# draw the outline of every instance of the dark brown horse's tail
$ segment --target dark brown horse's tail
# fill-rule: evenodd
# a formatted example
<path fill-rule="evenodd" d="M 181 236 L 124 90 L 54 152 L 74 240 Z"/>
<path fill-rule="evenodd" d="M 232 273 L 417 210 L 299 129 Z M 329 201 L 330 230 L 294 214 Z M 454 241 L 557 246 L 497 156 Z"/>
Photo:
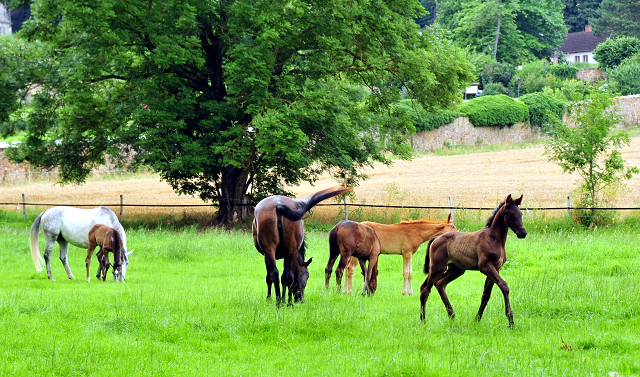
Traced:
<path fill-rule="evenodd" d="M 430 263 L 430 249 L 431 245 L 433 242 L 437 237 L 436 235 L 436 237 L 432 237 L 428 242 L 428 245 L 426 249 L 425 264 L 424 262 L 423 270 L 424 274 L 428 274 L 429 273 Z"/>
<path fill-rule="evenodd" d="M 123 259 L 122 255 L 123 251 L 123 242 L 120 234 L 115 228 L 112 234 L 114 238 L 114 244 L 112 244 L 112 251 L 114 255 L 114 260 L 113 267 L 116 268 L 120 268 L 122 264 L 122 259 Z"/>
<path fill-rule="evenodd" d="M 337 241 L 337 237 L 338 229 L 339 228 L 335 227 L 330 231 L 329 238 L 330 254 L 330 258 L 336 257 L 341 254 L 340 253 L 339 247 Z"/>
<path fill-rule="evenodd" d="M 281 213 L 291 221 L 299 221 L 306 213 L 310 209 L 320 202 L 326 199 L 343 194 L 354 189 L 351 187 L 332 187 L 318 192 L 304 199 L 299 200 L 295 200 L 297 209 L 293 209 L 283 204 L 278 204 L 276 207 L 276 212 Z"/>

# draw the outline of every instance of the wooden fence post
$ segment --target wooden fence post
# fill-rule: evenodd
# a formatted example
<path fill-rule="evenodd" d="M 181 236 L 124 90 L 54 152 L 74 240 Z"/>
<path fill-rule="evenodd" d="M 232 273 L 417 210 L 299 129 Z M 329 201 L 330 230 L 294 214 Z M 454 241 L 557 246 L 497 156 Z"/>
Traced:
<path fill-rule="evenodd" d="M 570 196 L 567 196 L 567 213 L 570 218 Z"/>
<path fill-rule="evenodd" d="M 121 193 L 120 198 L 120 222 L 122 222 L 123 212 L 123 196 Z"/>
<path fill-rule="evenodd" d="M 25 223 L 26 221 L 26 206 L 25 195 L 26 194 L 22 193 L 23 210 L 23 219 Z"/>
<path fill-rule="evenodd" d="M 345 214 L 345 220 L 348 220 L 347 206 L 346 199 L 346 195 L 344 195 L 343 198 Z"/>
<path fill-rule="evenodd" d="M 449 205 L 450 209 L 451 221 L 453 224 L 454 217 L 453 213 L 452 196 L 449 196 Z"/>

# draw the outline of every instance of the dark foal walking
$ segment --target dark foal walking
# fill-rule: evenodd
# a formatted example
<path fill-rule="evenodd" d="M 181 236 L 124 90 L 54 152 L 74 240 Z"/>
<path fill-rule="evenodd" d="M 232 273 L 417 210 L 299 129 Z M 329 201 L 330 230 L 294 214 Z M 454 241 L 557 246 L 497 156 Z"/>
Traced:
<path fill-rule="evenodd" d="M 421 287 L 420 300 L 420 320 L 425 322 L 425 305 L 432 287 L 435 285 L 451 318 L 456 317 L 446 293 L 447 284 L 464 274 L 466 270 L 478 270 L 486 276 L 481 303 L 476 319 L 480 320 L 491 295 L 494 284 L 498 285 L 504 296 L 506 314 L 511 328 L 513 324 L 513 314 L 509 300 L 509 289 L 507 283 L 499 276 L 499 270 L 507 260 L 505 246 L 509 228 L 520 238 L 525 238 L 527 234 L 522 222 L 522 214 L 518 206 L 522 203 L 522 196 L 514 201 L 510 194 L 504 202 L 498 205 L 491 216 L 487 221 L 485 228 L 474 232 L 461 232 L 447 233 L 429 240 L 423 271 L 429 275 Z"/>

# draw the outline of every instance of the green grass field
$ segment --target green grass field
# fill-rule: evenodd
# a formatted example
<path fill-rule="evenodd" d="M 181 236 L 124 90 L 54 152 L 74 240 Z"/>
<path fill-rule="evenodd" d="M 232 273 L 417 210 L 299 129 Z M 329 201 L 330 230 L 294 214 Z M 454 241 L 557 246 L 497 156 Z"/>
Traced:
<path fill-rule="evenodd" d="M 53 273 L 57 281 L 47 281 L 46 272 L 36 273 L 28 248 L 28 231 L 35 213 L 24 223 L 21 216 L 0 211 L 0 375 L 7 376 L 227 376 L 299 375 L 322 376 L 606 376 L 615 371 L 621 376 L 640 375 L 640 254 L 637 247 L 640 222 L 630 219 L 614 227 L 589 231 L 558 220 L 544 221 L 525 215 L 524 222 L 530 234 L 521 241 L 511 232 L 507 244 L 509 260 L 501 272 L 510 287 L 515 327 L 508 329 L 501 292 L 496 288 L 481 323 L 474 321 L 483 287 L 484 276 L 472 270 L 448 286 L 448 293 L 458 317 L 450 321 L 435 288 L 427 304 L 427 323 L 419 323 L 419 287 L 425 277 L 421 271 L 426 247 L 421 247 L 413 259 L 413 296 L 402 296 L 402 262 L 399 256 L 381 256 L 378 289 L 374 297 L 337 294 L 333 278 L 331 291 L 324 288 L 324 270 L 328 257 L 328 231 L 307 228 L 308 255 L 313 257 L 305 303 L 277 309 L 274 300 L 266 300 L 265 267 L 247 232 L 214 230 L 199 232 L 193 227 L 180 228 L 125 225 L 129 249 L 134 249 L 125 284 L 84 280 L 86 250 L 70 247 L 70 263 L 77 280 L 68 280 L 54 247 Z M 462 231 L 477 230 L 482 222 L 457 220 Z M 360 292 L 363 284 L 358 274 L 353 291 Z M 98 264 L 94 258 L 91 269 L 94 275 Z M 40 237 L 41 251 L 45 241 Z"/>

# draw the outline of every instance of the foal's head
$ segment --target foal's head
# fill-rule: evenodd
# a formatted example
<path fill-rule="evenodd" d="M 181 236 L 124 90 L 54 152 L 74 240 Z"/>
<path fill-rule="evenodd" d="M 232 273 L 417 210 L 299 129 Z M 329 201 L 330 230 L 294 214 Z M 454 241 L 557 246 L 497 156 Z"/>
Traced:
<path fill-rule="evenodd" d="M 304 255 L 299 254 L 299 260 L 297 270 L 297 277 L 292 288 L 293 293 L 295 302 L 304 302 L 304 291 L 306 287 L 308 280 L 309 276 L 308 265 L 312 262 L 312 258 L 305 262 L 304 259 Z"/>
<path fill-rule="evenodd" d="M 523 194 L 520 198 L 513 200 L 510 193 L 504 204 L 502 209 L 504 212 L 503 217 L 506 224 L 517 236 L 519 238 L 526 238 L 527 232 L 522 222 L 522 213 L 518 206 L 522 203 Z"/>

